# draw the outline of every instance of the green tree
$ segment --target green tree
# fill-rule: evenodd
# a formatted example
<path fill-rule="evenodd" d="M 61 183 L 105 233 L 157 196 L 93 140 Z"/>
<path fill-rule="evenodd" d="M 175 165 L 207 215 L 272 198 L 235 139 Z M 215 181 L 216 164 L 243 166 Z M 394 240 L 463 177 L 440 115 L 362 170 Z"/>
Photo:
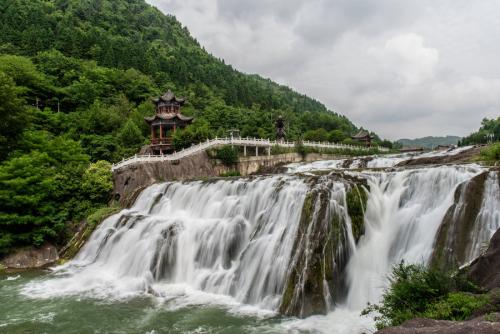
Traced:
<path fill-rule="evenodd" d="M 347 138 L 346 134 L 343 131 L 339 130 L 332 130 L 328 135 L 328 140 L 331 142 L 339 143 L 343 141 L 343 140 Z"/>
<path fill-rule="evenodd" d="M 82 184 L 82 189 L 88 197 L 91 200 L 96 203 L 105 203 L 109 200 L 111 192 L 113 188 L 111 165 L 109 162 L 101 160 L 91 164 L 85 171 L 83 175 Z"/>
<path fill-rule="evenodd" d="M 14 83 L 12 79 L 2 72 L 0 72 L 0 160 L 5 159 L 9 152 L 13 151 L 25 127 L 29 123 L 30 118 L 25 111 L 26 110 L 24 106 L 25 101 L 19 97 L 20 90 Z"/>
<path fill-rule="evenodd" d="M 23 144 L 27 153 L 19 155 L 4 161 L 0 166 L 0 201 L 2 205 L 0 209 L 0 253 L 4 253 L 14 246 L 29 244 L 39 245 L 46 240 L 58 241 L 64 230 L 67 222 L 74 218 L 81 217 L 87 213 L 90 205 L 81 195 L 81 182 L 83 171 L 88 163 L 88 159 L 77 142 L 61 137 L 52 137 L 48 134 L 43 132 L 31 132 Z"/>
<path fill-rule="evenodd" d="M 318 128 L 320 129 L 310 130 L 306 131 L 303 136 L 303 139 L 309 141 L 318 141 L 323 142 L 328 141 L 329 137 L 329 135 L 327 131 L 323 128 Z"/>
<path fill-rule="evenodd" d="M 144 138 L 142 135 L 140 130 L 136 124 L 132 120 L 128 120 L 120 130 L 118 133 L 118 139 L 122 145 L 126 147 L 135 148 L 139 147 L 144 142 Z"/>

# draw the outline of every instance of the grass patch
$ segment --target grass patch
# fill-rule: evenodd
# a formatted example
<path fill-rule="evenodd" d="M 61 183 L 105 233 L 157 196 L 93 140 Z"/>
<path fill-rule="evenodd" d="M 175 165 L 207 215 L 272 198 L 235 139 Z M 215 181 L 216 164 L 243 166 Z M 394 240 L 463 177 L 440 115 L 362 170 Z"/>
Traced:
<path fill-rule="evenodd" d="M 241 176 L 240 172 L 236 170 L 231 170 L 233 171 L 223 172 L 225 173 L 220 173 L 219 177 L 234 177 Z"/>
<path fill-rule="evenodd" d="M 105 219 L 115 213 L 122 209 L 117 205 L 113 205 L 115 206 L 110 206 L 102 207 L 96 210 L 91 214 L 88 216 L 87 221 L 88 226 L 92 228 L 93 229 Z"/>
<path fill-rule="evenodd" d="M 480 151 L 480 156 L 482 160 L 491 162 L 500 160 L 500 142 L 498 142 L 484 148 Z"/>

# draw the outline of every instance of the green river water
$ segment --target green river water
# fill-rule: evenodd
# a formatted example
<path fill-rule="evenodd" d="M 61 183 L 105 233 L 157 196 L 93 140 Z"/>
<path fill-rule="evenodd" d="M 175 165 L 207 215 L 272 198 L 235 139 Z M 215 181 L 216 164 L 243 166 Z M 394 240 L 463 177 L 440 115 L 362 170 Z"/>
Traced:
<path fill-rule="evenodd" d="M 23 287 L 29 282 L 50 278 L 51 274 L 43 272 L 31 272 L 19 274 L 0 275 L 0 333 L 159 333 L 278 333 L 291 332 L 279 325 L 284 319 L 270 315 L 266 316 L 246 315 L 238 314 L 224 307 L 198 305 L 178 308 L 172 306 L 168 301 L 162 301 L 154 297 L 138 296 L 123 300 L 98 299 L 80 296 L 55 297 L 47 299 L 31 298 L 22 292 Z"/>

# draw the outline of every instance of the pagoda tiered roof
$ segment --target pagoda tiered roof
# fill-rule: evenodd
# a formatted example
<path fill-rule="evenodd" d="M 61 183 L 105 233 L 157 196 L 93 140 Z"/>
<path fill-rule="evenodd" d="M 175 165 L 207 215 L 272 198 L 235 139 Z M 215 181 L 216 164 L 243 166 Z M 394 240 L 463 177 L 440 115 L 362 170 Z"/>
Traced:
<path fill-rule="evenodd" d="M 155 115 L 150 117 L 144 117 L 145 121 L 148 123 L 150 123 L 158 119 L 163 120 L 172 120 L 177 119 L 181 121 L 188 122 L 192 121 L 195 118 L 187 116 L 186 116 L 180 113 L 159 113 Z"/>
<path fill-rule="evenodd" d="M 373 138 L 373 136 L 369 134 L 369 132 L 365 130 L 360 130 L 358 133 L 350 137 L 353 139 L 361 139 L 368 138 Z"/>
<path fill-rule="evenodd" d="M 175 102 L 179 104 L 179 105 L 183 105 L 185 101 L 185 98 L 176 97 L 172 91 L 168 90 L 168 91 L 158 98 L 154 99 L 155 104 L 157 104 L 161 102 L 168 103 L 173 103 Z"/>

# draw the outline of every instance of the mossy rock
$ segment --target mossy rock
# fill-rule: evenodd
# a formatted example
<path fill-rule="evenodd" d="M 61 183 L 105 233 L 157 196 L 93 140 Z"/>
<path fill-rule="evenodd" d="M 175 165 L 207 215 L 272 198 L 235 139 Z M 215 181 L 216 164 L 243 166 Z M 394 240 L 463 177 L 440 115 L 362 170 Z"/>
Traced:
<path fill-rule="evenodd" d="M 346 193 L 346 200 L 347 210 L 349 215 L 351 219 L 352 229 L 352 233 L 356 243 L 364 233 L 365 226 L 364 225 L 364 218 L 366 205 L 368 198 L 367 192 L 365 188 L 361 186 L 357 185 L 353 185 Z"/>
<path fill-rule="evenodd" d="M 294 242 L 292 258 L 287 280 L 283 292 L 279 310 L 281 314 L 305 317 L 316 314 L 326 314 L 334 303 L 341 301 L 345 292 L 345 276 L 344 272 L 349 254 L 348 242 L 347 223 L 341 209 L 337 210 L 333 205 L 331 188 L 328 183 L 333 180 L 330 178 L 312 178 L 311 183 L 311 189 L 305 197 L 298 229 Z"/>

